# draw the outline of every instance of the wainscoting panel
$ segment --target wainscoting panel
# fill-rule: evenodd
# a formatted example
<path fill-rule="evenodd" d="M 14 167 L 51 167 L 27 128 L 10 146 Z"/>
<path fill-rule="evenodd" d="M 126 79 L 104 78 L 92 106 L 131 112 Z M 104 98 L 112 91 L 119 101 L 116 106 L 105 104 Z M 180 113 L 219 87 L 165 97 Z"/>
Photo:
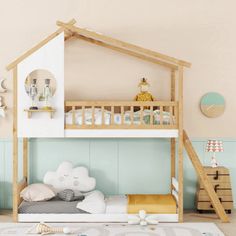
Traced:
<path fill-rule="evenodd" d="M 89 158 L 90 175 L 96 178 L 97 182 L 97 189 L 98 189 L 107 194 L 118 194 L 119 192 L 118 172 L 119 166 L 118 167 L 119 154 L 118 147 L 119 145 L 117 141 L 112 139 L 111 140 L 105 139 L 97 139 L 90 141 L 90 160 Z"/>
<path fill-rule="evenodd" d="M 170 145 L 168 141 L 160 139 L 159 140 L 151 139 L 145 139 L 141 140 L 137 139 L 124 139 L 119 141 L 119 193 L 123 194 L 128 193 L 167 193 L 170 189 L 170 154 L 169 156 Z"/>
<path fill-rule="evenodd" d="M 88 167 L 90 171 L 90 175 L 95 177 L 97 181 L 97 188 L 107 194 L 144 193 L 168 193 L 170 189 L 170 144 L 168 139 L 62 139 L 30 139 L 30 157 L 29 161 L 30 173 L 30 183 L 42 182 L 44 174 L 48 170 L 55 170 L 60 163 L 65 160 L 71 161 L 75 166 L 82 165 Z M 12 144 L 11 140 L 5 139 L 0 139 L 0 208 L 11 208 L 12 204 Z M 184 157 L 184 205 L 186 209 L 193 209 L 195 202 L 195 196 L 197 177 L 192 165 L 185 152 Z M 228 167 L 230 169 L 232 185 L 234 197 L 234 203 L 236 207 L 236 140 L 224 140 L 224 153 L 219 153 L 216 155 L 221 165 Z M 205 152 L 206 140 L 198 140 L 194 139 L 193 144 L 203 164 L 203 165 L 210 165 L 210 154 Z M 19 163 L 22 164 L 22 142 L 20 142 L 19 155 L 20 153 Z M 19 172 L 19 179 L 22 179 L 22 169 L 20 165 Z"/>

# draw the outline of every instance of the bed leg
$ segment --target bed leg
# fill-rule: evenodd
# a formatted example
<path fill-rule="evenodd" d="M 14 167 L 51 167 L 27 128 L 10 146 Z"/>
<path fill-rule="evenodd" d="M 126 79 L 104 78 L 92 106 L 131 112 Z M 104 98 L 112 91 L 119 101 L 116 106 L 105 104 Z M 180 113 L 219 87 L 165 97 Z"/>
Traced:
<path fill-rule="evenodd" d="M 18 218 L 18 144 L 17 125 L 17 68 L 16 66 L 13 70 L 13 204 L 13 221 L 16 222 L 17 222 Z"/>

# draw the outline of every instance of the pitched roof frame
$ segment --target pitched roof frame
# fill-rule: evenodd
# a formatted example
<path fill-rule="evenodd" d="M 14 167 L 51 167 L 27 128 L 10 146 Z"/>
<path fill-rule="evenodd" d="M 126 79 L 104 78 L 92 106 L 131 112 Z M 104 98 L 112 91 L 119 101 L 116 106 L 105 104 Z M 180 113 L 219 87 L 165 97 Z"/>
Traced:
<path fill-rule="evenodd" d="M 71 31 L 72 32 L 78 35 L 83 36 L 87 38 L 102 42 L 106 44 L 120 48 L 126 49 L 131 51 L 151 57 L 179 66 L 180 65 L 181 66 L 190 67 L 191 63 L 172 57 L 166 55 L 161 53 L 144 48 L 133 44 L 129 43 L 107 36 L 103 35 L 103 34 L 88 30 L 88 29 L 81 28 L 71 24 L 60 22 L 62 21 L 57 21 L 57 25 Z"/>
<path fill-rule="evenodd" d="M 139 54 L 139 53 L 115 46 L 107 44 L 101 41 L 95 40 L 91 38 L 89 38 L 76 34 L 73 35 L 73 36 L 79 39 L 81 39 L 91 43 L 94 44 L 107 48 L 114 50 L 118 52 L 122 53 L 138 58 L 149 62 L 167 67 L 173 70 L 177 70 L 178 68 L 178 66 L 174 65 L 164 61 L 162 61 L 158 59 L 141 54 Z"/>
<path fill-rule="evenodd" d="M 7 66 L 6 68 L 8 71 L 12 69 L 18 64 L 26 58 L 32 54 L 46 44 L 61 33 L 64 32 L 65 32 L 67 38 L 68 37 L 70 36 L 70 31 L 68 36 L 68 31 L 61 27 L 56 31 L 54 32 L 37 44 L 29 50 L 27 51 L 23 54 L 8 65 Z M 77 22 L 73 19 L 66 24 L 71 25 L 72 25 L 76 23 Z"/>
<path fill-rule="evenodd" d="M 69 39 L 73 36 L 91 43 L 105 47 L 123 53 L 133 56 L 140 59 L 144 60 L 167 67 L 172 70 L 177 70 L 179 66 L 191 67 L 191 63 L 160 53 L 147 49 L 119 40 L 104 35 L 99 33 L 75 26 L 76 21 L 77 20 L 73 19 L 66 23 L 57 20 L 57 24 L 60 28 L 29 50 L 15 60 L 6 67 L 8 71 L 12 69 L 23 60 L 39 49 L 62 32 L 65 32 L 65 40 Z"/>

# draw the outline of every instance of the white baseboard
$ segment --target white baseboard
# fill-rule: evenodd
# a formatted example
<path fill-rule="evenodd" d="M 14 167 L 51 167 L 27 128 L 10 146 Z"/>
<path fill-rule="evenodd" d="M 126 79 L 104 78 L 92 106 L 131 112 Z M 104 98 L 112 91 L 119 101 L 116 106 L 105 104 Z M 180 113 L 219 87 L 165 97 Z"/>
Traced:
<path fill-rule="evenodd" d="M 128 222 L 128 218 L 129 214 L 18 214 L 18 222 L 72 222 L 90 222 L 88 223 L 93 222 L 93 223 L 98 222 L 100 223 L 105 222 Z M 178 214 L 151 214 L 160 222 L 178 222 Z"/>

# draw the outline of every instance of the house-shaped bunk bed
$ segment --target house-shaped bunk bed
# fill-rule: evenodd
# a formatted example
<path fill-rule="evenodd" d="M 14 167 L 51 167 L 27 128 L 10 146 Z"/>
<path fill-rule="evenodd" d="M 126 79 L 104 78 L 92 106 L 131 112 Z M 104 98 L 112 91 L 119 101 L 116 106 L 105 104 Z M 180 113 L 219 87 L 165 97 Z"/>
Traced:
<path fill-rule="evenodd" d="M 159 212 L 155 215 L 159 221 L 183 222 L 183 148 L 185 147 L 199 177 L 202 181 L 216 212 L 223 222 L 227 222 L 228 218 L 199 160 L 183 127 L 183 77 L 184 67 L 191 67 L 190 63 L 150 50 L 106 36 L 99 33 L 75 26 L 76 21 L 73 19 L 67 23 L 57 22 L 59 29 L 7 66 L 7 70 L 13 70 L 13 169 L 13 215 L 15 221 L 25 222 L 29 221 L 86 222 L 126 222 L 128 218 L 128 213 L 114 215 L 104 214 L 61 214 L 18 214 L 18 208 L 21 202 L 20 193 L 29 183 L 28 172 L 28 139 L 34 137 L 76 137 L 80 138 L 93 137 L 101 138 L 108 137 L 122 137 L 126 138 L 137 137 L 169 138 L 171 143 L 171 185 L 168 197 L 172 197 L 170 203 L 164 199 L 167 208 L 169 203 L 174 205 L 172 212 Z M 170 71 L 171 87 L 170 101 L 153 101 L 149 102 L 127 101 L 64 101 L 64 42 L 73 37 L 135 57 L 166 68 Z M 35 110 L 27 109 L 30 105 L 25 89 L 25 78 L 33 71 L 38 68 L 49 70 L 55 77 L 57 85 L 57 91 L 53 99 L 53 106 L 56 110 Z M 23 179 L 18 182 L 18 139 L 23 139 Z M 149 123 L 143 122 L 144 110 L 148 107 L 149 113 Z M 89 109 L 91 113 L 91 121 L 87 122 L 86 113 Z M 98 109 L 102 118 L 98 121 L 95 115 Z M 120 122 L 115 122 L 114 116 L 120 116 Z M 138 113 L 139 122 L 135 122 L 134 118 Z M 167 120 L 164 116 L 168 115 Z"/>

